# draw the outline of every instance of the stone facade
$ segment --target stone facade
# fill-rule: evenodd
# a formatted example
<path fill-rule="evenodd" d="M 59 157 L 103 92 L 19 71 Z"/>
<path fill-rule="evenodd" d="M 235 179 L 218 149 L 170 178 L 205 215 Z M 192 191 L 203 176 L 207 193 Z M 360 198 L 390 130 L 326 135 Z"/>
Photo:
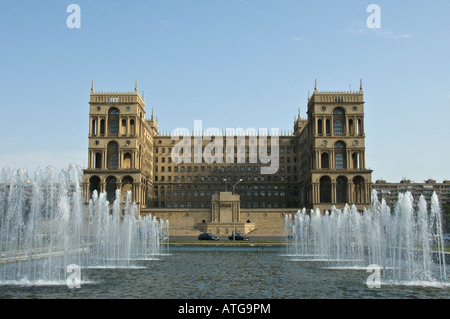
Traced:
<path fill-rule="evenodd" d="M 316 83 L 313 94 L 307 98 L 307 118 L 295 117 L 292 132 L 262 134 L 246 132 L 229 135 L 225 133 L 207 137 L 203 131 L 190 134 L 160 135 L 157 120 L 152 112 L 150 119 L 146 118 L 145 99 L 138 92 L 136 83 L 134 92 L 96 92 L 91 86 L 89 121 L 89 155 L 88 168 L 84 170 L 83 182 L 84 198 L 87 204 L 93 191 L 106 192 L 111 203 L 115 198 L 117 189 L 121 190 L 121 201 L 127 191 L 132 191 L 132 199 L 138 204 L 141 214 L 151 214 L 160 218 L 169 219 L 173 234 L 191 234 L 200 231 L 212 230 L 225 234 L 230 233 L 230 211 L 235 215 L 234 226 L 239 231 L 256 234 L 281 234 L 283 230 L 284 214 L 295 212 L 301 208 L 326 210 L 333 205 L 341 209 L 347 203 L 363 207 L 370 205 L 371 181 L 371 170 L 365 169 L 364 102 L 362 84 L 359 91 L 343 92 L 318 92 Z M 225 206 L 218 210 L 217 205 L 226 205 L 226 197 L 230 197 L 233 209 L 228 211 Z M 263 160 L 261 154 L 268 155 L 270 163 Z M 263 171 L 273 166 L 278 168 L 268 173 Z M 205 157 L 206 153 L 213 156 L 213 161 Z M 174 162 L 178 158 L 182 158 L 182 162 Z"/>

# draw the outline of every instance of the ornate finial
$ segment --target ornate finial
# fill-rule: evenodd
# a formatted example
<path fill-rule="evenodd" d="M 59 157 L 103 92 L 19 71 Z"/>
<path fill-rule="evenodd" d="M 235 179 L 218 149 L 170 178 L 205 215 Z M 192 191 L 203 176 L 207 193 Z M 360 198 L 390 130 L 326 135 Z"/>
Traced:
<path fill-rule="evenodd" d="M 155 119 L 154 118 L 154 110 L 152 107 L 152 111 L 151 120 Z"/>
<path fill-rule="evenodd" d="M 144 95 L 144 91 L 142 91 L 142 99 L 145 100 Z"/>
<path fill-rule="evenodd" d="M 310 91 L 308 89 L 308 103 L 310 99 Z"/>
<path fill-rule="evenodd" d="M 137 79 L 135 82 L 135 92 L 139 91 L 137 89 Z"/>
<path fill-rule="evenodd" d="M 317 79 L 315 79 L 315 86 L 314 91 L 317 92 Z"/>
<path fill-rule="evenodd" d="M 360 92 L 364 91 L 363 90 L 362 77 L 360 80 Z"/>
<path fill-rule="evenodd" d="M 91 92 L 94 92 L 94 82 L 92 79 L 91 88 Z"/>
<path fill-rule="evenodd" d="M 298 109 L 298 119 L 302 119 L 301 118 L 300 106 Z"/>

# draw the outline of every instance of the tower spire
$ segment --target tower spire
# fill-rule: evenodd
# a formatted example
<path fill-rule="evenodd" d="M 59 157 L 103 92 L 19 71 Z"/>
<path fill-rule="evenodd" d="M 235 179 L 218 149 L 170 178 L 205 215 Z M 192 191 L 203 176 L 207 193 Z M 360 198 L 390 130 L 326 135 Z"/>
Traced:
<path fill-rule="evenodd" d="M 317 79 L 315 79 L 315 86 L 314 91 L 317 92 Z"/>
<path fill-rule="evenodd" d="M 363 90 L 363 87 L 362 78 L 360 80 L 360 92 L 364 91 Z"/>
<path fill-rule="evenodd" d="M 138 91 L 137 86 L 137 79 L 135 82 L 135 93 L 139 92 Z"/>
<path fill-rule="evenodd" d="M 94 82 L 92 79 L 91 86 L 91 92 L 94 92 Z"/>

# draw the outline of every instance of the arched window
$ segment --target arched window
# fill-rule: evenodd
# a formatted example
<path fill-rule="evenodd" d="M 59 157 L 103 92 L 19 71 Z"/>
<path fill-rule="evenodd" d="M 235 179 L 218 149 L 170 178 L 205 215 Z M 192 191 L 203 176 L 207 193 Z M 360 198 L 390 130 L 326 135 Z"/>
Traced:
<path fill-rule="evenodd" d="M 320 188 L 320 203 L 330 203 L 332 202 L 331 195 L 331 181 L 330 177 L 326 176 L 324 176 L 319 180 Z"/>
<path fill-rule="evenodd" d="M 131 154 L 129 153 L 125 153 L 124 156 L 123 164 L 123 168 L 127 169 L 131 169 Z"/>
<path fill-rule="evenodd" d="M 349 135 L 354 135 L 354 123 L 352 119 L 349 119 L 348 124 Z"/>
<path fill-rule="evenodd" d="M 317 134 L 319 135 L 323 135 L 323 123 L 322 119 L 318 119 L 317 126 Z"/>
<path fill-rule="evenodd" d="M 108 164 L 108 168 L 111 169 L 118 169 L 118 144 L 115 142 L 110 142 L 108 145 L 107 149 L 108 155 L 107 154 Z"/>
<path fill-rule="evenodd" d="M 97 169 L 101 169 L 102 167 L 102 155 L 101 153 L 97 153 L 95 154 L 94 163 L 94 168 Z"/>
<path fill-rule="evenodd" d="M 127 124 L 125 119 L 122 120 L 121 129 L 121 133 L 122 135 L 126 135 L 127 133 Z"/>
<path fill-rule="evenodd" d="M 336 199 L 337 203 L 346 203 L 347 201 L 347 178 L 343 176 L 341 176 L 337 178 L 336 183 Z"/>
<path fill-rule="evenodd" d="M 111 108 L 109 111 L 109 115 L 114 115 L 118 116 L 120 113 L 118 109 L 116 108 Z"/>
<path fill-rule="evenodd" d="M 132 120 L 130 120 L 130 135 L 134 135 L 135 133 L 135 122 L 132 118 Z"/>
<path fill-rule="evenodd" d="M 98 133 L 98 124 L 97 119 L 93 119 L 92 122 L 92 129 L 91 134 L 93 135 L 97 135 Z"/>
<path fill-rule="evenodd" d="M 119 133 L 119 113 L 118 109 L 114 108 L 110 108 L 109 113 L 108 120 L 109 134 L 114 135 L 118 135 Z"/>
<path fill-rule="evenodd" d="M 100 182 L 101 182 L 99 177 L 97 176 L 92 176 L 89 180 L 89 188 L 90 198 L 92 198 L 92 195 L 95 190 L 99 196 L 100 190 Z"/>
<path fill-rule="evenodd" d="M 100 135 L 104 135 L 105 133 L 105 121 L 106 120 L 102 119 L 100 121 Z"/>
<path fill-rule="evenodd" d="M 321 168 L 326 169 L 330 168 L 329 167 L 329 157 L 328 153 L 322 153 L 321 156 Z"/>
<path fill-rule="evenodd" d="M 344 143 L 342 142 L 337 142 L 335 145 L 335 168 L 338 169 L 342 169 L 346 168 L 346 155 L 345 157 L 346 151 L 346 147 Z"/>
<path fill-rule="evenodd" d="M 111 203 L 113 203 L 114 202 L 116 198 L 117 180 L 115 177 L 108 177 L 106 180 L 106 186 L 107 200 Z"/>
<path fill-rule="evenodd" d="M 360 163 L 359 158 L 360 160 L 359 153 L 353 153 L 352 156 L 352 164 L 354 169 L 358 169 L 360 168 L 360 164 L 358 163 Z"/>
<path fill-rule="evenodd" d="M 339 107 L 335 109 L 334 108 L 333 114 L 336 115 L 344 115 L 345 111 L 340 107 Z"/>
<path fill-rule="evenodd" d="M 329 119 L 327 119 L 326 122 L 326 133 L 327 135 L 331 135 L 331 123 Z"/>
<path fill-rule="evenodd" d="M 122 202 L 125 202 L 127 197 L 127 193 L 132 191 L 133 179 L 132 177 L 128 176 L 127 176 L 122 179 L 121 198 Z"/>
<path fill-rule="evenodd" d="M 333 113 L 334 117 L 334 134 L 337 135 L 341 135 L 345 134 L 344 126 L 345 120 L 345 112 L 343 108 L 339 107 L 335 109 L 334 109 Z"/>
<path fill-rule="evenodd" d="M 363 120 L 359 119 L 357 121 L 357 134 L 358 136 L 362 136 L 363 134 L 362 121 Z"/>

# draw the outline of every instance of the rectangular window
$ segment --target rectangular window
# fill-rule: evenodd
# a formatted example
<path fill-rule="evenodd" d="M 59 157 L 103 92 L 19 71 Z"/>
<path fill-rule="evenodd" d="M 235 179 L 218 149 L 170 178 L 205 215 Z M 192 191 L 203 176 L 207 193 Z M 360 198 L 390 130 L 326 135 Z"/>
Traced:
<path fill-rule="evenodd" d="M 342 121 L 338 120 L 337 119 L 334 123 L 334 134 L 337 135 L 342 135 L 343 133 L 343 126 Z"/>
<path fill-rule="evenodd" d="M 119 121 L 117 120 L 112 120 L 110 126 L 110 130 L 111 134 L 115 135 L 119 134 Z"/>
<path fill-rule="evenodd" d="M 344 158 L 342 154 L 337 154 L 335 158 L 335 161 L 336 169 L 343 169 L 344 167 Z"/>

